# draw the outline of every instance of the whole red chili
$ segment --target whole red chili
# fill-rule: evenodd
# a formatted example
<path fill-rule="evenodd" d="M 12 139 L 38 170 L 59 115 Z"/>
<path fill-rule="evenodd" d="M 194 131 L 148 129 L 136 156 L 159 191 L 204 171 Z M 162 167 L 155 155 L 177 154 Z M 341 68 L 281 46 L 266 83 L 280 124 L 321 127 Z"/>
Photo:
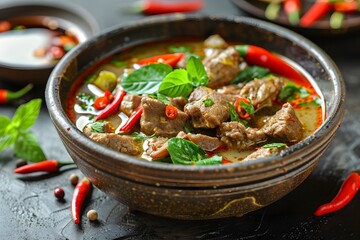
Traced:
<path fill-rule="evenodd" d="M 143 59 L 137 62 L 137 64 L 141 65 L 145 65 L 153 63 L 162 63 L 167 64 L 173 67 L 175 67 L 178 62 L 183 58 L 185 54 L 183 53 L 174 53 L 172 54 L 168 54 L 155 56 Z"/>
<path fill-rule="evenodd" d="M 347 13 L 351 13 L 360 11 L 360 1 L 356 0 L 352 1 L 346 2 L 337 2 L 333 3 L 333 7 L 335 11 L 340 12 Z"/>
<path fill-rule="evenodd" d="M 126 92 L 124 91 L 117 91 L 115 95 L 114 96 L 114 100 L 109 104 L 97 115 L 95 119 L 96 121 L 99 120 L 104 119 L 108 116 L 110 115 L 118 109 L 123 99 L 126 94 Z"/>
<path fill-rule="evenodd" d="M 300 17 L 301 5 L 301 1 L 299 0 L 285 0 L 284 3 L 284 11 L 288 17 L 290 23 L 294 25 L 298 24 Z"/>
<path fill-rule="evenodd" d="M 81 220 L 81 216 L 80 215 L 82 207 L 86 197 L 88 194 L 91 188 L 91 184 L 87 178 L 83 178 L 76 186 L 72 197 L 71 206 L 71 213 L 73 221 L 75 224 L 79 224 Z"/>
<path fill-rule="evenodd" d="M 322 205 L 316 210 L 314 214 L 315 216 L 319 216 L 333 212 L 339 210 L 348 204 L 353 198 L 359 189 L 360 187 L 360 176 L 357 172 L 353 172 L 346 178 L 340 189 L 338 193 L 332 201 L 323 205 Z"/>
<path fill-rule="evenodd" d="M 9 102 L 7 101 L 18 99 L 23 96 L 31 90 L 33 86 L 32 84 L 28 84 L 28 85 L 21 89 L 21 90 L 14 92 L 10 91 L 6 89 L 0 89 L 0 104 L 3 104 Z"/>
<path fill-rule="evenodd" d="M 203 0 L 194 0 L 180 1 L 182 0 L 175 1 L 153 0 L 144 0 L 142 4 L 142 12 L 149 15 L 154 14 L 161 14 L 179 12 L 188 12 L 201 10 L 203 8 L 204 4 Z"/>
<path fill-rule="evenodd" d="M 141 116 L 143 112 L 143 108 L 141 104 L 130 116 L 123 126 L 120 128 L 120 132 L 127 132 L 131 130 L 136 123 L 140 121 Z"/>
<path fill-rule="evenodd" d="M 266 50 L 260 47 L 255 46 L 251 45 L 236 45 L 236 49 L 245 60 L 249 64 L 261 66 L 267 68 L 272 72 L 278 74 L 288 78 L 299 84 L 309 88 L 311 87 L 310 83 L 306 79 L 304 75 L 303 75 L 283 60 Z"/>
<path fill-rule="evenodd" d="M 15 169 L 14 172 L 15 173 L 20 174 L 24 174 L 36 172 L 46 172 L 51 173 L 59 171 L 60 167 L 67 165 L 74 164 L 73 162 L 69 163 L 63 163 L 56 160 L 47 160 L 43 161 L 31 164 L 28 164 Z"/>
<path fill-rule="evenodd" d="M 332 5 L 330 1 L 328 0 L 317 0 L 312 6 L 301 18 L 299 24 L 303 27 L 309 27 L 313 25 L 314 23 L 315 22 L 324 16 L 332 9 Z"/>
<path fill-rule="evenodd" d="M 178 109 L 172 105 L 167 105 L 165 109 L 165 113 L 167 118 L 172 120 L 176 118 L 178 115 Z"/>
<path fill-rule="evenodd" d="M 98 97 L 94 102 L 94 105 L 93 105 L 96 110 L 100 110 L 105 108 L 111 101 L 113 97 L 110 91 L 105 91 L 103 96 Z"/>

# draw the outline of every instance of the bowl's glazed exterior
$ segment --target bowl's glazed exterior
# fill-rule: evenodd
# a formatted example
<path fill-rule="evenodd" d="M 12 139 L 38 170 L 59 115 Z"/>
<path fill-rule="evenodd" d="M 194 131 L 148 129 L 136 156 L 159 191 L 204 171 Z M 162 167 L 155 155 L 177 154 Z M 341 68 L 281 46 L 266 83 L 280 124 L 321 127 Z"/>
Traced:
<path fill-rule="evenodd" d="M 176 14 L 152 18 L 117 28 L 102 34 L 79 46 L 71 53 L 62 59 L 50 76 L 46 91 L 46 100 L 50 115 L 57 130 L 70 155 L 83 173 L 97 187 L 112 197 L 126 204 L 133 209 L 156 215 L 181 219 L 208 219 L 242 215 L 265 206 L 279 199 L 297 187 L 315 168 L 334 135 L 343 117 L 345 92 L 344 85 L 341 75 L 331 59 L 316 46 L 299 35 L 274 25 L 249 18 L 235 17 L 227 18 Z M 217 32 L 227 40 L 234 40 L 261 46 L 284 56 L 298 63 L 314 78 L 322 92 L 326 103 L 326 116 L 323 125 L 311 136 L 282 152 L 280 156 L 269 157 L 246 162 L 215 166 L 189 166 L 152 163 L 113 151 L 91 140 L 75 127 L 65 113 L 65 100 L 70 89 L 75 80 L 86 68 L 119 51 L 147 42 L 182 37 L 206 37 Z"/>

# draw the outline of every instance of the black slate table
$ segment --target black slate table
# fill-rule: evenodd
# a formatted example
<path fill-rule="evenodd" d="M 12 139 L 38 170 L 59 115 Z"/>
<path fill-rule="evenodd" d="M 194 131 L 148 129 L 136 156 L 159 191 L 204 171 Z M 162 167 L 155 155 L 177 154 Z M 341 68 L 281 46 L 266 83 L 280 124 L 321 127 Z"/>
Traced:
<path fill-rule="evenodd" d="M 85 202 L 82 223 L 79 227 L 72 223 L 69 208 L 73 187 L 69 182 L 68 177 L 72 172 L 82 176 L 81 172 L 73 166 L 58 174 L 42 175 L 32 175 L 25 177 L 15 176 L 12 172 L 15 166 L 15 159 L 10 149 L 0 153 L 0 239 L 328 239 L 360 239 L 360 194 L 347 206 L 340 211 L 323 217 L 314 217 L 313 212 L 321 204 L 328 201 L 335 195 L 343 180 L 350 171 L 360 168 L 360 100 L 360 33 L 355 33 L 348 36 L 328 37 L 309 37 L 330 55 L 339 67 L 345 79 L 347 90 L 345 119 L 329 148 L 318 166 L 305 182 L 294 191 L 274 204 L 239 218 L 233 218 L 205 221 L 182 221 L 162 218 L 138 212 L 132 212 L 124 205 L 108 197 L 96 188 L 91 193 L 91 197 Z M 146 17 L 140 14 L 125 13 L 124 8 L 134 1 L 128 0 L 108 0 L 104 1 L 92 0 L 63 0 L 74 4 L 74 8 L 80 5 L 93 14 L 99 23 L 102 31 L 114 26 Z M 33 129 L 48 158 L 66 161 L 71 161 L 52 124 L 44 103 L 40 115 Z M 200 13 L 222 15 L 246 15 L 229 0 L 207 0 L 205 8 Z M 6 106 L 0 106 L 0 114 L 11 117 L 20 101 Z M 57 201 L 53 195 L 53 189 L 59 186 L 63 187 L 66 193 L 64 202 Z M 89 209 L 97 209 L 100 219 L 96 222 L 89 222 L 85 216 Z M 34 92 L 22 101 L 28 101 L 31 97 L 44 97 L 44 88 L 38 85 Z M 0 77 L 0 88 L 6 87 L 12 89 L 17 87 L 2 82 Z M 9 2 L 14 0 L 0 0 L 0 4 Z M 54 0 L 44 0 L 39 2 L 51 2 Z"/>

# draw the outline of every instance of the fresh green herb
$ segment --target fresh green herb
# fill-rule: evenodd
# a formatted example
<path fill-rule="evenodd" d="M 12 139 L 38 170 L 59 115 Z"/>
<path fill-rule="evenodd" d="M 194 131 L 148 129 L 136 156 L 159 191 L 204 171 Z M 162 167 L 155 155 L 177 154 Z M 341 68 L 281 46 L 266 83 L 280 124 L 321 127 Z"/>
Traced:
<path fill-rule="evenodd" d="M 292 100 L 296 99 L 297 94 L 300 98 L 302 98 L 309 97 L 310 93 L 307 89 L 297 86 L 293 84 L 287 84 L 286 86 L 282 88 L 279 94 L 279 98 L 281 101 Z"/>
<path fill-rule="evenodd" d="M 184 127 L 184 131 L 187 133 L 194 133 L 195 131 L 194 127 L 191 125 L 189 121 L 186 121 Z"/>
<path fill-rule="evenodd" d="M 203 102 L 205 106 L 205 107 L 209 107 L 213 105 L 214 103 L 214 101 L 212 99 L 208 98 L 204 100 L 203 101 Z"/>
<path fill-rule="evenodd" d="M 198 146 L 192 142 L 181 138 L 172 138 L 168 140 L 168 150 L 171 158 L 174 164 L 195 165 L 207 165 L 222 164 L 222 157 L 218 156 L 214 156 L 210 158 L 208 158 L 207 154 Z"/>
<path fill-rule="evenodd" d="M 166 105 L 167 105 L 171 104 L 170 100 L 164 95 L 157 92 L 155 93 L 148 95 L 152 98 L 156 99 L 161 102 L 165 104 Z"/>
<path fill-rule="evenodd" d="M 194 87 L 192 82 L 189 78 L 188 72 L 186 70 L 182 69 L 176 69 L 168 74 L 164 79 L 159 87 L 158 91 L 162 94 L 171 97 L 175 97 L 182 96 L 187 98 L 192 91 Z"/>
<path fill-rule="evenodd" d="M 163 80 L 172 70 L 171 66 L 164 64 L 158 63 L 160 64 L 150 64 L 142 67 L 134 71 L 122 79 L 121 84 L 122 88 L 128 93 L 146 94 L 150 94 L 154 93 L 158 91 L 159 87 Z"/>
<path fill-rule="evenodd" d="M 260 79 L 264 77 L 270 73 L 270 71 L 269 69 L 258 66 L 252 66 L 245 68 L 245 69 L 235 76 L 234 80 L 231 83 L 235 84 L 243 82 L 248 82 L 256 78 L 259 79 Z"/>
<path fill-rule="evenodd" d="M 105 131 L 105 125 L 108 123 L 105 121 L 95 121 L 97 122 L 93 122 L 91 125 L 91 132 L 102 133 L 106 132 Z"/>
<path fill-rule="evenodd" d="M 299 106 L 307 106 L 311 105 L 316 106 L 321 106 L 323 102 L 321 98 L 317 97 L 314 97 L 312 101 L 308 102 L 303 102 L 299 103 Z"/>
<path fill-rule="evenodd" d="M 234 104 L 229 103 L 230 115 L 230 121 L 233 121 L 242 123 L 246 128 L 249 127 L 249 123 L 245 120 L 240 118 L 236 111 L 234 106 L 232 105 Z"/>
<path fill-rule="evenodd" d="M 117 67 L 125 67 L 129 65 L 129 62 L 127 61 L 121 61 L 116 59 L 112 59 L 114 60 L 111 60 L 111 64 Z"/>
<path fill-rule="evenodd" d="M 85 78 L 85 83 L 92 83 L 96 80 L 97 76 L 96 74 L 92 74 L 88 76 Z"/>
<path fill-rule="evenodd" d="M 96 116 L 93 115 L 89 116 L 88 120 L 89 119 L 91 121 L 95 119 L 95 117 Z"/>
<path fill-rule="evenodd" d="M 87 93 L 81 93 L 77 95 L 77 98 L 80 102 L 80 104 L 79 104 L 83 110 L 91 110 L 93 109 L 92 105 L 93 106 L 95 100 L 95 96 L 91 95 Z"/>
<path fill-rule="evenodd" d="M 170 52 L 173 53 L 190 53 L 191 51 L 189 47 L 185 46 L 170 46 L 169 49 Z"/>
<path fill-rule="evenodd" d="M 45 155 L 40 147 L 36 138 L 33 134 L 29 129 L 32 127 L 36 120 L 40 111 L 41 103 L 41 99 L 35 99 L 20 106 L 16 111 L 11 121 L 7 116 L 0 116 L 0 152 L 14 145 L 13 151 L 16 156 L 24 159 L 28 161 L 37 162 L 46 159 Z"/>
<path fill-rule="evenodd" d="M 208 84 L 209 79 L 207 75 L 206 71 L 203 64 L 202 63 L 199 59 L 193 56 L 192 56 L 187 60 L 186 69 L 189 74 L 192 81 L 192 84 L 196 87 L 200 86 L 204 86 Z"/>
<path fill-rule="evenodd" d="M 253 115 L 255 111 L 254 108 L 254 106 L 252 104 L 251 99 L 248 99 L 250 103 L 248 104 L 242 101 L 239 102 L 240 106 L 248 113 L 251 115 Z"/>
<path fill-rule="evenodd" d="M 266 144 L 261 147 L 263 148 L 280 148 L 288 146 L 284 143 L 268 143 L 270 144 Z"/>

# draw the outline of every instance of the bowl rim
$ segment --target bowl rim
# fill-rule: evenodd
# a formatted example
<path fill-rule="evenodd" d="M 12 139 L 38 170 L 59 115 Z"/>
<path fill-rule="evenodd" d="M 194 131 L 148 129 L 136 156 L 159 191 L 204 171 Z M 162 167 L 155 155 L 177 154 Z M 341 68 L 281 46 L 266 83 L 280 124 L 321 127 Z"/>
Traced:
<path fill-rule="evenodd" d="M 82 146 L 90 148 L 108 160 L 122 162 L 128 165 L 140 167 L 145 169 L 176 172 L 178 171 L 190 174 L 195 172 L 212 173 L 216 173 L 221 171 L 232 172 L 237 169 L 239 170 L 257 165 L 269 166 L 269 164 L 273 164 L 282 166 L 285 157 L 289 160 L 292 155 L 296 154 L 298 149 L 309 147 L 317 139 L 323 139 L 327 132 L 334 134 L 338 126 L 338 122 L 342 119 L 344 111 L 345 97 L 345 85 L 341 73 L 330 57 L 319 47 L 306 38 L 292 31 L 271 23 L 249 17 L 237 16 L 229 16 L 185 14 L 166 14 L 168 15 L 153 16 L 149 17 L 122 25 L 115 26 L 77 46 L 58 63 L 52 72 L 47 83 L 45 94 L 46 103 L 53 122 L 58 131 L 65 137 L 78 140 L 77 148 L 81 149 Z M 181 20 L 205 20 L 229 21 L 253 26 L 261 28 L 287 39 L 304 48 L 326 67 L 331 80 L 334 84 L 336 99 L 334 102 L 335 108 L 332 115 L 326 116 L 322 125 L 309 137 L 283 151 L 279 155 L 260 158 L 251 161 L 232 163 L 232 164 L 201 166 L 192 166 L 172 164 L 156 164 L 150 161 L 146 161 L 118 152 L 93 141 L 83 134 L 67 116 L 61 105 L 59 91 L 59 85 L 56 84 L 61 78 L 63 70 L 70 64 L 68 62 L 75 60 L 81 51 L 95 44 L 101 39 L 141 26 L 147 26 L 164 22 L 175 22 Z"/>

